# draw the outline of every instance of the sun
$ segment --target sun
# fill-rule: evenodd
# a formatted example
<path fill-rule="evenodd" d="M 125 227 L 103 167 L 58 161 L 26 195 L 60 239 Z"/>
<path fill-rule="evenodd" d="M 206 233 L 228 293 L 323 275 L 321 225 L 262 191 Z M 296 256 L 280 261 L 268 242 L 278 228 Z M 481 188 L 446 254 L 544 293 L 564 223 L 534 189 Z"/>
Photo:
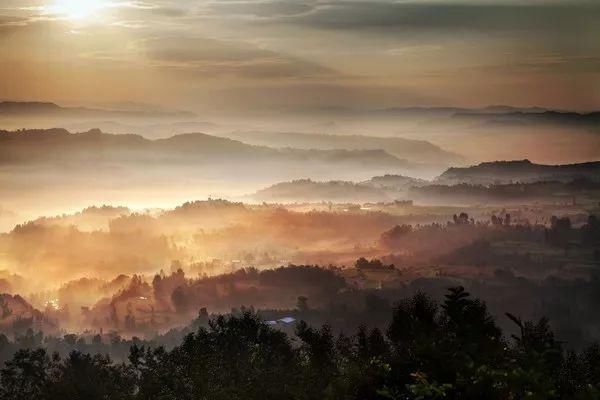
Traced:
<path fill-rule="evenodd" d="M 102 10 L 110 6 L 109 1 L 105 0 L 57 0 L 49 6 L 45 7 L 45 12 L 74 20 L 86 19 L 95 15 Z"/>

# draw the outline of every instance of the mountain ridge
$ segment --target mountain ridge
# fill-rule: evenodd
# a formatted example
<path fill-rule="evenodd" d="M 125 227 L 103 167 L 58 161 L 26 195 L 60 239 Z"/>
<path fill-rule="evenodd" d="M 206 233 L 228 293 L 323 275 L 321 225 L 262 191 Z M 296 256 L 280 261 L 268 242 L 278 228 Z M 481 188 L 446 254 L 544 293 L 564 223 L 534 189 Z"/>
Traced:
<path fill-rule="evenodd" d="M 398 137 L 386 137 L 352 134 L 348 135 L 295 132 L 240 131 L 225 136 L 254 144 L 282 148 L 289 147 L 303 149 L 310 149 L 331 150 L 335 149 L 356 150 L 383 150 L 399 158 L 415 162 L 444 164 L 449 165 L 462 164 L 466 161 L 463 156 L 447 151 L 426 140 L 409 139 Z"/>
<path fill-rule="evenodd" d="M 521 182 L 521 183 L 549 181 L 558 181 L 565 182 L 580 179 L 588 179 L 594 181 L 600 180 L 600 161 L 593 161 L 581 163 L 561 164 L 554 165 L 536 164 L 527 159 L 519 160 L 485 162 L 469 167 L 451 167 L 435 179 L 435 183 L 450 184 L 457 184 L 464 183 L 489 185 L 487 184 Z"/>
<path fill-rule="evenodd" d="M 141 117 L 168 118 L 195 117 L 197 115 L 188 111 L 159 111 L 129 110 L 122 110 L 104 109 L 81 107 L 65 107 L 52 102 L 33 101 L 29 102 L 7 101 L 2 101 L 0 104 L 0 116 L 9 116 L 13 115 L 20 116 L 26 115 L 55 116 L 92 117 L 104 118 L 109 117 L 124 117 L 139 118 Z"/>
<path fill-rule="evenodd" d="M 362 168 L 382 170 L 386 169 L 409 168 L 412 164 L 387 153 L 383 150 L 328 150 L 282 149 L 253 145 L 228 138 L 200 133 L 179 134 L 165 139 L 148 139 L 139 135 L 108 134 L 96 129 L 79 133 L 73 133 L 61 128 L 43 130 L 0 131 L 0 164 L 8 165 L 12 164 L 61 163 L 72 161 L 91 163 L 99 163 L 107 161 L 116 161 L 128 164 L 139 162 L 152 163 L 163 161 L 192 164 L 201 163 L 234 163 L 248 162 L 254 165 L 265 165 L 270 162 L 299 165 L 310 163 L 330 163 L 335 166 L 350 165 L 358 170 Z"/>

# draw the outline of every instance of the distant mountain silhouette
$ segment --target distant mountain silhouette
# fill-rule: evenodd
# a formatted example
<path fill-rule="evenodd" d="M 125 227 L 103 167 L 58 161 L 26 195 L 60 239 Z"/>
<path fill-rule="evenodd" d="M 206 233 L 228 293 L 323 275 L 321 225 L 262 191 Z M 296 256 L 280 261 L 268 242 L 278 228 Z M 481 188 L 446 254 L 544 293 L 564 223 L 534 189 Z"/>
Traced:
<path fill-rule="evenodd" d="M 361 185 L 379 188 L 393 189 L 398 190 L 406 190 L 407 188 L 423 186 L 429 184 L 429 181 L 401 175 L 391 175 L 387 175 L 374 177 L 367 181 L 361 182 Z"/>
<path fill-rule="evenodd" d="M 116 134 L 133 134 L 140 135 L 146 138 L 166 138 L 178 134 L 189 132 L 200 132 L 222 130 L 223 128 L 216 124 L 206 121 L 157 121 L 148 125 L 147 121 L 141 121 L 138 123 L 123 123 L 118 120 L 105 120 L 93 119 L 76 122 L 65 123 L 62 127 L 72 132 L 79 132 L 88 131 L 92 129 L 99 129 L 105 132 L 110 132 Z"/>
<path fill-rule="evenodd" d="M 120 110 L 109 110 L 79 107 L 63 107 L 54 103 L 46 102 L 16 102 L 6 101 L 0 103 L 0 117 L 14 116 L 17 117 L 29 116 L 36 117 L 61 117 L 84 118 L 109 118 L 113 117 L 132 118 L 188 118 L 196 116 L 191 112 L 177 111 L 172 112 L 166 111 Z"/>
<path fill-rule="evenodd" d="M 326 107 L 315 110 L 306 110 L 314 112 L 321 112 L 325 114 L 336 115 L 357 115 L 364 116 L 368 115 L 413 117 L 449 117 L 458 114 L 502 114 L 519 112 L 524 113 L 542 113 L 550 110 L 545 108 L 532 106 L 533 107 L 519 107 L 507 105 L 491 105 L 486 107 L 478 108 L 451 107 L 443 106 L 421 106 L 393 107 L 374 109 L 339 107 Z"/>
<path fill-rule="evenodd" d="M 377 188 L 346 181 L 335 181 L 319 182 L 308 179 L 290 181 L 279 183 L 258 191 L 250 197 L 258 201 L 277 202 L 320 202 L 324 201 L 331 202 L 376 202 L 390 200 L 394 198 L 384 190 Z"/>
<path fill-rule="evenodd" d="M 509 205 L 540 204 L 573 204 L 573 202 L 580 202 L 585 203 L 590 202 L 595 203 L 598 198 L 597 194 L 600 189 L 600 181 L 594 182 L 587 180 L 574 180 L 565 182 L 553 181 L 545 181 L 525 183 L 499 184 L 493 184 L 483 185 L 467 183 L 450 185 L 444 184 L 433 184 L 417 187 L 413 187 L 407 192 L 406 196 L 420 204 L 451 206 L 501 205 L 505 206 Z"/>
<path fill-rule="evenodd" d="M 461 123 L 466 122 L 471 124 L 496 125 L 501 124 L 510 125 L 536 124 L 596 127 L 600 128 L 600 111 L 586 112 L 578 112 L 548 109 L 540 107 L 518 107 L 506 105 L 492 105 L 481 108 L 439 107 L 394 107 L 382 109 L 362 109 L 342 108 L 326 109 L 322 112 L 326 114 L 349 117 L 370 118 L 389 118 L 393 120 L 399 119 L 399 123 L 413 123 L 417 121 L 421 123 L 446 124 Z"/>
<path fill-rule="evenodd" d="M 380 137 L 360 135 L 337 135 L 306 133 L 285 132 L 242 131 L 226 135 L 253 144 L 280 147 L 294 147 L 292 148 L 330 150 L 334 149 L 357 150 L 383 150 L 399 158 L 415 162 L 442 165 L 454 165 L 464 163 L 464 158 L 456 154 L 446 151 L 428 141 L 407 139 L 394 137 Z"/>
<path fill-rule="evenodd" d="M 494 114 L 503 113 L 512 113 L 516 112 L 527 113 L 541 113 L 549 111 L 545 108 L 539 107 L 517 107 L 505 105 L 491 105 L 478 110 L 477 111 L 484 113 L 496 113 Z"/>
<path fill-rule="evenodd" d="M 518 161 L 499 161 L 482 163 L 475 166 L 463 168 L 451 168 L 446 171 L 436 179 L 436 183 L 447 184 L 458 184 L 463 183 L 487 185 L 497 183 L 553 181 L 567 182 L 579 179 L 585 179 L 595 181 L 600 181 L 600 162 L 592 162 L 576 164 L 558 165 L 547 165 L 535 164 L 528 160 L 520 160 Z"/>
<path fill-rule="evenodd" d="M 302 179 L 278 183 L 257 191 L 248 198 L 259 201 L 288 203 L 301 202 L 375 203 L 399 200 L 413 200 L 419 204 L 434 205 L 521 204 L 536 202 L 571 202 L 574 196 L 587 199 L 590 193 L 596 193 L 600 185 L 599 173 L 600 163 L 592 163 L 556 166 L 537 165 L 525 160 L 519 161 L 483 163 L 478 166 L 466 168 L 452 168 L 434 181 L 430 181 L 399 175 L 391 175 L 377 176 L 363 182 L 339 181 L 316 181 L 309 179 Z M 494 182 L 490 182 L 490 176 L 494 177 Z"/>
<path fill-rule="evenodd" d="M 303 179 L 278 183 L 258 191 L 250 197 L 256 200 L 263 201 L 288 202 L 319 202 L 323 201 L 334 202 L 382 202 L 396 200 L 413 187 L 420 187 L 428 184 L 428 181 L 399 175 L 387 175 L 374 177 L 366 181 L 358 183 L 346 181 L 330 181 L 320 182 L 309 179 Z"/>
<path fill-rule="evenodd" d="M 66 109 L 59 106 L 57 104 L 45 102 L 16 102 L 7 101 L 3 102 L 0 102 L 0 114 L 9 114 L 14 113 L 14 114 L 37 113 L 50 113 L 59 112 Z"/>
<path fill-rule="evenodd" d="M 600 128 L 600 112 L 581 113 L 571 112 L 564 112 L 547 110 L 529 111 L 514 109 L 516 110 L 498 113 L 467 111 L 458 112 L 454 113 L 453 118 L 459 120 L 467 120 L 480 121 L 486 124 L 497 125 L 522 125 L 545 124 L 556 126 L 564 125 L 571 126 L 583 126 Z"/>
<path fill-rule="evenodd" d="M 381 150 L 332 150 L 276 149 L 264 146 L 257 146 L 226 138 L 199 133 L 181 134 L 166 139 L 150 140 L 138 135 L 117 135 L 104 133 L 97 129 L 82 133 L 71 133 L 63 129 L 0 131 L 0 165 L 34 165 L 40 163 L 62 164 L 69 163 L 79 166 L 107 163 L 121 163 L 127 165 L 140 165 L 164 163 L 168 166 L 179 165 L 208 165 L 212 167 L 235 165 L 248 168 L 275 163 L 292 167 L 320 164 L 336 167 L 347 167 L 362 171 L 379 170 L 395 170 L 399 168 L 408 168 L 412 165 Z"/>

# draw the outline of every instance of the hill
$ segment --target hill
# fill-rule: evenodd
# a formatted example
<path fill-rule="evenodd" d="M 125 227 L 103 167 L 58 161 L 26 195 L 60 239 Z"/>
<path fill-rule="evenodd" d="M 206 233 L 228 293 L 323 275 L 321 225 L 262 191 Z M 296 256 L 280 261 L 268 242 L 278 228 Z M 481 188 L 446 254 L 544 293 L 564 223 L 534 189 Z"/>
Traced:
<path fill-rule="evenodd" d="M 493 184 L 501 184 L 517 182 L 526 183 L 531 182 L 552 181 L 567 182 L 579 179 L 585 179 L 593 181 L 600 181 L 600 162 L 592 162 L 575 164 L 557 165 L 549 165 L 535 164 L 528 160 L 522 160 L 518 161 L 498 161 L 482 163 L 478 165 L 464 168 L 451 168 L 446 171 L 436 179 L 436 183 L 449 185 L 462 183 L 486 185 Z"/>
<path fill-rule="evenodd" d="M 193 113 L 181 111 L 158 111 L 154 110 L 150 111 L 138 110 L 110 110 L 80 107 L 65 107 L 49 102 L 22 102 L 6 101 L 0 103 L 0 118 L 13 117 L 55 117 L 100 118 L 122 117 L 125 118 L 172 118 L 195 117 Z"/>
<path fill-rule="evenodd" d="M 303 179 L 278 183 L 261 190 L 249 197 L 259 201 L 288 203 L 301 202 L 373 203 L 400 200 L 412 200 L 423 205 L 454 205 L 503 204 L 529 204 L 533 203 L 550 204 L 570 204 L 574 202 L 585 204 L 596 204 L 600 188 L 600 180 L 578 179 L 561 181 L 555 180 L 533 180 L 531 182 L 515 183 L 483 184 L 464 183 L 444 184 L 398 175 L 383 175 L 359 183 L 344 181 L 327 181 L 319 182 L 308 179 Z"/>
<path fill-rule="evenodd" d="M 19 295 L 0 294 L 0 332 L 18 332 L 22 333 L 30 327 L 36 331 L 43 330 L 47 332 L 51 332 L 56 329 L 56 323 L 43 313 L 35 308 Z"/>
<path fill-rule="evenodd" d="M 429 184 L 429 181 L 401 175 L 388 175 L 374 177 L 367 181 L 362 182 L 361 185 L 379 188 L 392 189 L 400 191 L 405 190 L 412 187 L 420 187 Z"/>
<path fill-rule="evenodd" d="M 377 188 L 346 181 L 338 181 L 318 182 L 308 179 L 290 181 L 279 183 L 258 191 L 251 197 L 256 200 L 271 202 L 320 202 L 324 201 L 331 202 L 357 202 L 361 203 L 370 202 L 388 201 L 393 199 L 393 195 L 384 189 Z"/>
<path fill-rule="evenodd" d="M 96 129 L 81 133 L 71 133 L 63 129 L 0 131 L 0 166 L 30 166 L 38 164 L 63 168 L 70 167 L 79 171 L 91 168 L 99 170 L 105 167 L 119 167 L 148 173 L 161 165 L 165 168 L 159 172 L 164 175 L 170 169 L 190 167 L 182 178 L 192 173 L 196 176 L 213 176 L 217 173 L 235 173 L 235 177 L 242 176 L 273 176 L 279 178 L 296 178 L 297 174 L 304 173 L 317 177 L 324 176 L 331 177 L 355 174 L 366 177 L 382 172 L 407 170 L 417 166 L 393 156 L 382 150 L 316 150 L 285 148 L 281 149 L 247 144 L 236 140 L 199 133 L 182 134 L 165 139 L 150 140 L 138 135 L 120 135 L 108 134 Z"/>
<path fill-rule="evenodd" d="M 258 191 L 250 197 L 256 200 L 263 201 L 288 202 L 336 202 L 340 203 L 349 202 L 359 203 L 378 202 L 384 202 L 403 198 L 405 193 L 414 187 L 420 187 L 426 185 L 427 181 L 400 175 L 383 175 L 358 183 L 347 181 L 332 181 L 320 182 L 309 179 L 303 179 L 278 183 Z"/>
<path fill-rule="evenodd" d="M 582 180 L 568 182 L 546 181 L 539 182 L 483 185 L 471 184 L 442 185 L 436 184 L 410 188 L 406 196 L 420 204 L 437 205 L 478 205 L 485 204 L 489 205 L 530 204 L 579 204 L 594 207 L 600 194 L 600 181 L 594 182 Z"/>
<path fill-rule="evenodd" d="M 72 132 L 82 132 L 94 129 L 99 129 L 105 132 L 110 132 L 116 134 L 134 134 L 143 136 L 150 139 L 163 138 L 167 138 L 177 134 L 181 134 L 189 132 L 208 132 L 212 133 L 226 129 L 216 124 L 206 121 L 173 121 L 169 120 L 165 121 L 153 121 L 156 123 L 149 123 L 144 119 L 138 122 L 134 121 L 127 123 L 120 122 L 119 119 L 112 120 L 88 119 L 83 121 L 71 122 L 66 122 L 60 126 Z"/>
<path fill-rule="evenodd" d="M 446 151 L 431 143 L 423 140 L 415 140 L 396 137 L 382 137 L 359 135 L 338 135 L 307 133 L 286 132 L 240 131 L 226 135 L 248 143 L 283 148 L 289 147 L 303 149 L 310 149 L 331 150 L 335 149 L 356 150 L 383 150 L 399 158 L 414 162 L 441 165 L 454 165 L 464 163 L 464 158 L 456 154 Z"/>
<path fill-rule="evenodd" d="M 520 126 L 525 125 L 580 126 L 594 128 L 600 128 L 600 112 L 583 113 L 548 110 L 531 111 L 507 108 L 505 112 L 488 112 L 487 110 L 473 111 L 461 111 L 453 114 L 453 119 L 462 120 L 481 121 L 486 124 L 493 125 L 516 125 Z"/>
<path fill-rule="evenodd" d="M 241 156 L 261 161 L 267 159 L 279 161 L 309 161 L 314 160 L 334 162 L 354 161 L 358 163 L 394 166 L 407 166 L 406 162 L 398 159 L 381 150 L 309 150 L 288 148 L 284 149 L 275 149 L 264 146 L 257 146 L 230 139 L 199 133 L 179 134 L 166 139 L 150 140 L 138 135 L 123 135 L 109 134 L 96 129 L 81 133 L 71 133 L 64 129 L 0 131 L 0 152 L 2 163 L 17 162 L 25 158 L 28 163 L 52 159 L 59 157 L 62 161 L 79 156 L 84 156 L 88 159 L 121 159 L 126 162 L 136 159 L 154 158 L 158 156 L 190 159 L 195 162 L 207 158 L 214 159 L 226 156 L 232 157 Z"/>

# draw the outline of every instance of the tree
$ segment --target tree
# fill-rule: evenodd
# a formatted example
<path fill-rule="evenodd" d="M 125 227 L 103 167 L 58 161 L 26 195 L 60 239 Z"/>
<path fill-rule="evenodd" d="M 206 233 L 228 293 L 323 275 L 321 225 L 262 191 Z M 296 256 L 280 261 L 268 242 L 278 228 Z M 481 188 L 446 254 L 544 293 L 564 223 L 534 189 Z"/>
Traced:
<path fill-rule="evenodd" d="M 309 310 L 308 303 L 308 298 L 305 296 L 299 296 L 297 299 L 297 303 L 296 308 L 302 313 L 304 313 Z"/>
<path fill-rule="evenodd" d="M 370 260 L 370 261 L 363 257 L 360 258 L 355 261 L 355 268 L 356 268 L 360 270 L 375 269 L 375 270 L 380 269 L 393 269 L 395 268 L 393 264 L 391 265 L 385 265 L 378 259 L 374 259 Z"/>
<path fill-rule="evenodd" d="M 12 360 L 6 362 L 4 368 L 0 373 L 0 398 L 4 400 L 29 400 L 42 398 L 47 389 L 48 377 L 53 367 L 53 363 L 43 349 L 32 350 L 28 349 L 23 349 L 17 351 Z"/>
<path fill-rule="evenodd" d="M 582 226 L 581 231 L 583 244 L 588 245 L 592 245 L 596 244 L 600 242 L 600 220 L 594 215 L 589 215 L 588 219 L 586 224 Z"/>
<path fill-rule="evenodd" d="M 519 330 L 509 342 L 489 314 L 485 303 L 470 296 L 463 287 L 450 288 L 441 305 L 421 292 L 395 304 L 386 335 L 377 327 L 360 326 L 355 335 L 334 334 L 330 326 L 312 327 L 302 320 L 297 325 L 294 340 L 282 331 L 265 324 L 251 308 L 242 307 L 236 315 L 218 316 L 203 324 L 194 324 L 195 330 L 171 350 L 162 347 L 152 348 L 133 338 L 127 364 L 114 363 L 109 357 L 73 351 L 61 359 L 58 355 L 48 356 L 45 350 L 22 349 L 16 352 L 0 371 L 0 400 L 80 400 L 192 400 L 196 399 L 227 400 L 320 400 L 459 399 L 463 400 L 550 399 L 596 399 L 600 393 L 600 345 L 594 345 L 581 352 L 565 351 L 554 335 L 546 318 L 536 322 L 524 321 L 512 314 L 506 314 Z M 7 337 L 0 336 L 0 347 L 10 346 Z M 121 346 L 127 343 L 119 338 L 113 341 Z M 202 311 L 201 318 L 208 318 L 208 312 Z"/>
<path fill-rule="evenodd" d="M 571 235 L 571 222 L 569 218 L 565 217 L 559 218 L 555 216 L 551 216 L 551 224 L 550 228 L 545 230 L 546 240 L 550 245 L 557 247 L 566 247 L 570 239 Z"/>
<path fill-rule="evenodd" d="M 133 399 L 136 389 L 133 370 L 130 366 L 112 364 L 108 356 L 84 354 L 73 350 L 64 361 L 57 366 L 50 380 L 47 390 L 47 396 L 49 400 L 72 399 L 101 400 L 107 399 L 116 400 L 126 400 Z"/>
<path fill-rule="evenodd" d="M 330 326 L 325 325 L 318 329 L 310 327 L 302 321 L 296 326 L 296 334 L 301 341 L 300 349 L 300 353 L 302 372 L 301 378 L 302 386 L 306 388 L 306 397 L 310 399 L 316 399 L 323 395 L 330 386 L 331 382 L 337 373 L 337 363 L 336 350 Z"/>
<path fill-rule="evenodd" d="M 171 300 L 175 308 L 178 313 L 187 313 L 190 309 L 191 305 L 189 301 L 187 292 L 186 287 L 182 286 L 177 286 L 171 295 Z"/>
<path fill-rule="evenodd" d="M 461 212 L 458 216 L 456 215 L 457 214 L 453 215 L 453 220 L 454 224 L 459 225 L 466 225 L 470 223 L 470 221 L 469 217 L 467 213 Z"/>

